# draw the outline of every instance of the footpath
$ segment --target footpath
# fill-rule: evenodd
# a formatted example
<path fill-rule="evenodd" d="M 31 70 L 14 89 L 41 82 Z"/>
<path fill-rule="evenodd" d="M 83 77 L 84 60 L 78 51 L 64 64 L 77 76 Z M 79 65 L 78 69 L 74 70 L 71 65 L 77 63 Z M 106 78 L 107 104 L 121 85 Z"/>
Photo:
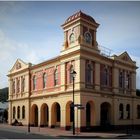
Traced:
<path fill-rule="evenodd" d="M 114 139 L 123 138 L 123 137 L 125 138 L 126 136 L 130 136 L 129 134 L 123 133 L 107 132 L 76 132 L 74 136 L 73 135 L 72 131 L 68 131 L 62 130 L 58 128 L 55 128 L 51 129 L 53 128 L 43 127 L 45 128 L 41 127 L 30 127 L 30 133 L 35 134 L 43 135 L 48 136 L 53 136 L 55 138 L 81 138 L 79 139 L 84 138 L 94 138 L 98 139 L 99 137 L 99 139 L 104 138 Z M 0 124 L 0 128 L 2 128 L 9 131 L 15 131 L 21 133 L 29 133 L 28 131 L 28 127 L 26 126 L 13 126 L 6 124 Z"/>

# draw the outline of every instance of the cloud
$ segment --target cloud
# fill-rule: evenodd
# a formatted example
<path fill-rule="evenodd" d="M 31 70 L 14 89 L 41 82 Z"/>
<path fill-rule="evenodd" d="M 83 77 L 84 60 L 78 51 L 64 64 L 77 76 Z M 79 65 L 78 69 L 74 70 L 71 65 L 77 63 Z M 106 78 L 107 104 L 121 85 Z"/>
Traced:
<path fill-rule="evenodd" d="M 18 58 L 19 58 L 28 63 L 29 62 L 34 63 L 32 64 L 37 64 L 41 62 L 51 58 L 59 54 L 61 46 L 59 46 L 60 42 L 58 41 L 60 37 L 57 38 L 57 37 L 50 40 L 49 36 L 46 40 L 46 41 L 38 43 L 36 42 L 30 43 L 32 44 L 26 43 L 18 42 L 8 37 L 5 32 L 1 29 L 0 30 L 0 59 L 1 57 L 0 66 L 1 66 L 0 73 L 0 88 L 4 88 L 2 87 L 8 86 L 8 77 L 6 76 L 8 73 L 8 72 L 12 67 Z"/>
<path fill-rule="evenodd" d="M 0 66 L 1 66 L 0 73 L 0 88 L 5 87 L 7 84 L 8 86 L 8 79 L 6 75 L 8 74 L 8 72 L 12 67 L 15 62 L 18 58 L 24 58 L 26 60 L 30 61 L 30 60 L 34 62 L 38 61 L 38 57 L 35 56 L 37 56 L 36 54 L 28 44 L 23 44 L 10 39 L 11 38 L 8 38 L 4 32 L 0 29 L 0 59 L 1 57 Z"/>

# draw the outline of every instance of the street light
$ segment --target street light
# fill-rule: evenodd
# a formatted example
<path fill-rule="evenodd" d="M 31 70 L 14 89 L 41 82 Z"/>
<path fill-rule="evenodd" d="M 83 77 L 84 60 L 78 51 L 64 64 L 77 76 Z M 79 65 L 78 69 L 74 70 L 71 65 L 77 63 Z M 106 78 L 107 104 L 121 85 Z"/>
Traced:
<path fill-rule="evenodd" d="M 74 84 L 75 78 L 77 73 L 73 70 L 72 69 L 71 73 L 70 73 L 73 80 L 73 135 L 75 135 L 75 115 L 74 102 Z"/>

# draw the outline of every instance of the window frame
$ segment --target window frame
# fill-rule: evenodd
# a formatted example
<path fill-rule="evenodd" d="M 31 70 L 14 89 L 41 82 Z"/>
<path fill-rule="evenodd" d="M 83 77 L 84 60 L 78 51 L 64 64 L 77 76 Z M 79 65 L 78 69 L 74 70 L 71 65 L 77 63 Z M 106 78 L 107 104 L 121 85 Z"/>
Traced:
<path fill-rule="evenodd" d="M 58 84 L 58 69 L 55 69 L 54 74 L 54 86 L 57 86 Z"/>
<path fill-rule="evenodd" d="M 43 73 L 43 88 L 46 88 L 47 80 L 47 74 L 45 73 Z"/>
<path fill-rule="evenodd" d="M 36 86 L 37 82 L 36 79 L 36 75 L 34 75 L 33 78 L 32 82 L 33 80 L 33 90 L 36 90 Z"/>
<path fill-rule="evenodd" d="M 25 106 L 23 104 L 22 109 L 22 119 L 25 119 Z"/>
<path fill-rule="evenodd" d="M 92 36 L 90 32 L 88 31 L 84 33 L 84 38 L 86 43 L 91 44 L 92 42 Z M 87 39 L 87 34 L 89 38 L 89 40 L 87 40 Z"/>
<path fill-rule="evenodd" d="M 72 32 L 69 37 L 69 40 L 70 44 L 75 42 L 75 36 L 73 32 Z"/>
<path fill-rule="evenodd" d="M 20 106 L 18 106 L 17 109 L 17 119 L 20 119 Z"/>

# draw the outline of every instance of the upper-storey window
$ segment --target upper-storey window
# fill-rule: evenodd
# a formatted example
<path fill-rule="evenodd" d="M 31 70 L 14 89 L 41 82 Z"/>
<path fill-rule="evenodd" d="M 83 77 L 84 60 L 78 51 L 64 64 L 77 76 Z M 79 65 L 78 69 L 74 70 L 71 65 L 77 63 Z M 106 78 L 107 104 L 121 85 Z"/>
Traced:
<path fill-rule="evenodd" d="M 20 91 L 20 79 L 17 79 L 17 85 L 16 83 L 17 89 L 17 93 L 21 92 Z"/>
<path fill-rule="evenodd" d="M 122 71 L 120 71 L 119 76 L 119 86 L 120 88 L 124 88 L 124 72 Z"/>
<path fill-rule="evenodd" d="M 12 92 L 15 93 L 15 80 L 13 80 L 12 85 Z"/>
<path fill-rule="evenodd" d="M 36 76 L 34 76 L 33 79 L 33 90 L 37 89 L 36 88 Z"/>
<path fill-rule="evenodd" d="M 47 77 L 46 73 L 43 73 L 43 88 L 46 88 Z"/>
<path fill-rule="evenodd" d="M 72 83 L 73 81 L 73 77 L 71 73 L 72 73 L 74 69 L 73 65 L 70 66 L 69 75 L 69 82 Z"/>
<path fill-rule="evenodd" d="M 111 67 L 107 66 L 103 66 L 102 64 L 101 68 L 102 66 L 101 73 L 101 85 L 109 87 L 110 85 L 111 87 L 111 83 L 112 81 L 111 82 L 112 78 L 112 71 Z"/>
<path fill-rule="evenodd" d="M 54 72 L 54 86 L 58 85 L 58 71 L 57 68 Z"/>
<path fill-rule="evenodd" d="M 92 38 L 90 33 L 88 32 L 87 32 L 84 34 L 85 42 L 89 44 L 92 42 Z"/>
<path fill-rule="evenodd" d="M 72 33 L 69 38 L 70 43 L 73 43 L 74 41 L 74 33 Z"/>
<path fill-rule="evenodd" d="M 86 66 L 86 74 L 85 72 L 86 78 L 86 84 L 93 84 L 93 64 L 91 63 L 87 63 Z"/>
<path fill-rule="evenodd" d="M 127 89 L 130 89 L 130 79 L 131 81 L 130 77 L 130 73 L 127 73 L 126 75 L 126 79 L 125 84 Z"/>
<path fill-rule="evenodd" d="M 24 92 L 25 88 L 25 78 L 23 76 L 21 79 L 21 91 Z"/>

